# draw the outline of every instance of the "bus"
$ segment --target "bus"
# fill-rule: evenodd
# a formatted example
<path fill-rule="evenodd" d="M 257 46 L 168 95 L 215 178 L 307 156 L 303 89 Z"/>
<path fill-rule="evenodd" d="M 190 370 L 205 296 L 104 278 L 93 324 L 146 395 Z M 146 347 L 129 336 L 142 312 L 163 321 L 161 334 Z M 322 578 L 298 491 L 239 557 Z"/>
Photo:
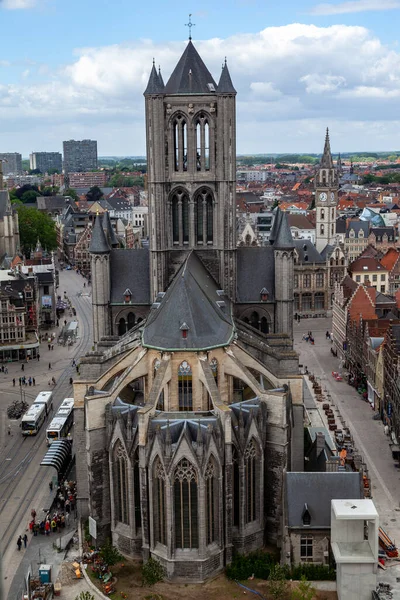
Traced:
<path fill-rule="evenodd" d="M 23 416 L 21 421 L 22 435 L 36 435 L 38 432 L 46 417 L 46 405 L 43 403 L 35 403 L 31 405 L 31 406 Z"/>
<path fill-rule="evenodd" d="M 67 437 L 68 433 L 72 426 L 73 422 L 73 418 L 74 398 L 65 398 L 47 429 L 46 432 L 46 437 L 47 445 L 50 446 L 52 442 Z"/>
<path fill-rule="evenodd" d="M 48 415 L 50 411 L 53 407 L 53 392 L 51 391 L 43 391 L 39 393 L 34 402 L 34 404 L 44 404 L 46 409 L 46 415 Z"/>

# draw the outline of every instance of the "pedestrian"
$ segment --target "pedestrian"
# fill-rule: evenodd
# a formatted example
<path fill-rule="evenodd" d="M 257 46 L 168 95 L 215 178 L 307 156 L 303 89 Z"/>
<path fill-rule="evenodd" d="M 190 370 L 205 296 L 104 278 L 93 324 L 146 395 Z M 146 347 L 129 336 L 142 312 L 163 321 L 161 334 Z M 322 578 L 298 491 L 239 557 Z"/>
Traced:
<path fill-rule="evenodd" d="M 6 366 L 4 369 L 4 373 L 7 374 L 8 374 L 8 369 Z"/>
<path fill-rule="evenodd" d="M 19 377 L 19 386 L 23 385 L 22 384 L 22 379 L 23 378 Z"/>
<path fill-rule="evenodd" d="M 24 370 L 24 365 L 22 362 L 21 369 L 23 372 Z"/>
<path fill-rule="evenodd" d="M 15 388 L 15 386 L 16 381 L 14 377 L 13 379 L 13 385 Z"/>
<path fill-rule="evenodd" d="M 57 318 L 56 325 L 58 328 L 59 326 L 59 321 Z"/>
<path fill-rule="evenodd" d="M 75 359 L 73 359 L 72 364 L 73 367 L 76 366 L 76 362 Z"/>
<path fill-rule="evenodd" d="M 49 361 L 49 368 L 48 366 L 49 370 L 51 370 L 52 366 L 51 368 L 51 364 Z"/>
<path fill-rule="evenodd" d="M 52 492 L 53 488 L 53 482 L 51 481 L 50 480 L 49 485 L 50 492 Z"/>
<path fill-rule="evenodd" d="M 70 385 L 74 384 L 73 383 L 73 379 L 71 376 L 69 381 Z"/>
<path fill-rule="evenodd" d="M 37 385 L 36 384 L 34 376 L 32 379 L 33 386 Z"/>
<path fill-rule="evenodd" d="M 76 365 L 76 371 L 79 375 L 79 365 Z"/>
<path fill-rule="evenodd" d="M 26 532 L 23 537 L 24 547 L 25 549 L 27 546 L 27 544 L 28 538 L 26 534 Z"/>
<path fill-rule="evenodd" d="M 67 323 L 67 320 L 64 320 L 64 325 L 68 324 Z"/>
<path fill-rule="evenodd" d="M 54 348 L 54 344 L 51 345 L 51 349 L 53 352 Z"/>
<path fill-rule="evenodd" d="M 52 377 L 52 382 L 54 386 L 56 385 L 56 381 L 54 377 Z"/>
<path fill-rule="evenodd" d="M 18 551 L 22 550 L 21 549 L 22 543 L 22 538 L 20 534 L 17 540 Z"/>
<path fill-rule="evenodd" d="M 49 343 L 48 343 L 48 348 L 49 352 L 51 348 L 51 344 Z"/>
<path fill-rule="evenodd" d="M 28 382 L 30 387 L 32 384 L 32 377 L 29 377 Z"/>
<path fill-rule="evenodd" d="M 45 523 L 45 534 L 48 535 L 50 534 L 50 523 L 48 519 L 47 519 Z"/>
<path fill-rule="evenodd" d="M 37 356 L 37 360 L 40 361 L 40 355 L 38 352 Z"/>

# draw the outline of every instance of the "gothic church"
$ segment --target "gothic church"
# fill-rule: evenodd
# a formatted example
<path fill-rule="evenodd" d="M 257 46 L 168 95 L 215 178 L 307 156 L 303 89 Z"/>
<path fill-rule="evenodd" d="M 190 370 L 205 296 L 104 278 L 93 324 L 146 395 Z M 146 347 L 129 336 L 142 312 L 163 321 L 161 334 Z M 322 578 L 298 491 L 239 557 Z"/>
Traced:
<path fill-rule="evenodd" d="M 108 535 L 126 556 L 158 559 L 165 567 L 169 579 L 200 582 L 217 573 L 231 561 L 233 551 L 249 552 L 269 541 L 280 544 L 284 470 L 303 470 L 303 412 L 302 383 L 292 339 L 294 246 L 286 216 L 278 211 L 268 247 L 236 247 L 235 202 L 236 143 L 235 92 L 226 61 L 217 84 L 190 40 L 166 85 L 153 64 L 145 95 L 150 233 L 149 250 L 119 250 L 107 215 L 95 219 L 90 246 L 95 350 L 82 358 L 80 378 L 74 383 L 75 409 L 75 436 L 80 515 L 96 519 L 99 542 Z"/>

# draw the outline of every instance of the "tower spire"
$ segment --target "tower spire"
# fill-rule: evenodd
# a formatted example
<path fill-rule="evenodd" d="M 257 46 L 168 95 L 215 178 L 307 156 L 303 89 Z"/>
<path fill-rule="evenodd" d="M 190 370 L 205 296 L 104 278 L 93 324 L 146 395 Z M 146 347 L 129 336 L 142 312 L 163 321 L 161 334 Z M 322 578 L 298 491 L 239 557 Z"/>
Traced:
<path fill-rule="evenodd" d="M 329 129 L 327 127 L 326 132 L 324 150 L 320 165 L 321 167 L 328 168 L 333 168 L 333 163 L 330 146 Z"/>

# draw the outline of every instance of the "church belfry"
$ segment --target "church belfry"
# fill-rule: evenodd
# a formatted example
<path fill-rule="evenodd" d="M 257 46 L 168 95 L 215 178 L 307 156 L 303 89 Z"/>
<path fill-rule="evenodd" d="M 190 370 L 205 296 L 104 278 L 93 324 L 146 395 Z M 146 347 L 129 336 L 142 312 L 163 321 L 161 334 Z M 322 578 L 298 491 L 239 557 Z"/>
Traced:
<path fill-rule="evenodd" d="M 336 232 L 336 213 L 338 201 L 338 173 L 333 163 L 330 147 L 329 132 L 327 128 L 326 133 L 324 151 L 320 163 L 315 175 L 315 196 L 316 218 L 316 248 L 320 252 L 329 244 L 334 243 Z"/>
<path fill-rule="evenodd" d="M 158 292 L 164 291 L 189 252 L 195 249 L 221 286 L 232 300 L 235 296 L 236 282 L 235 250 L 236 245 L 235 210 L 236 168 L 236 143 L 235 92 L 226 62 L 223 66 L 220 81 L 216 83 L 190 39 L 188 45 L 165 86 L 160 72 L 153 66 L 145 93 L 149 208 L 151 296 L 154 300 Z"/>

